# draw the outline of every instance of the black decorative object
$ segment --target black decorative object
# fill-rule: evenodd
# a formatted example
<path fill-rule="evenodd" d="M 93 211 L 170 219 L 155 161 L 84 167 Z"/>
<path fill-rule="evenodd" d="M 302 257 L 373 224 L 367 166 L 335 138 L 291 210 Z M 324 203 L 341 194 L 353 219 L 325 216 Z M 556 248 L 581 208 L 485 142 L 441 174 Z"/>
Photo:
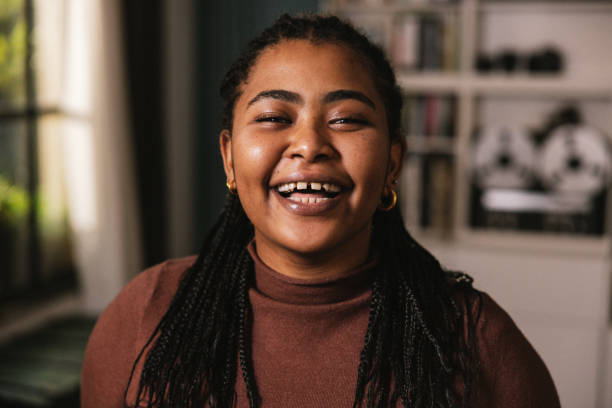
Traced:
<path fill-rule="evenodd" d="M 505 72 L 510 73 L 517 71 L 519 66 L 519 57 L 517 53 L 511 50 L 507 50 L 502 52 L 493 59 L 493 66 L 496 70 Z"/>
<path fill-rule="evenodd" d="M 535 74 L 558 74 L 562 72 L 564 68 L 564 60 L 562 51 L 549 45 L 541 49 L 526 53 L 522 53 L 511 49 L 506 49 L 494 54 L 479 53 L 476 59 L 475 66 L 478 72 L 484 73 L 495 72 L 499 72 L 512 73 L 524 71 Z"/>
<path fill-rule="evenodd" d="M 527 68 L 529 72 L 536 73 L 560 73 L 563 69 L 563 58 L 560 51 L 552 47 L 548 47 L 541 50 L 530 55 L 528 58 Z"/>
<path fill-rule="evenodd" d="M 485 73 L 489 72 L 493 70 L 493 63 L 491 59 L 487 54 L 481 53 L 477 56 L 475 67 L 476 67 L 477 71 Z"/>

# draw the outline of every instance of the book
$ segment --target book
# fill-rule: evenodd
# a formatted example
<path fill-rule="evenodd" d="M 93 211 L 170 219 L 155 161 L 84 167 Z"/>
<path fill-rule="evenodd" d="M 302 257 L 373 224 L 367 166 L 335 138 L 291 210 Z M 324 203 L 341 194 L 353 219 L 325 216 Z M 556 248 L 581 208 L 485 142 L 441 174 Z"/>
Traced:
<path fill-rule="evenodd" d="M 423 221 L 423 225 L 444 234 L 451 231 L 453 215 L 452 211 L 454 176 L 452 158 L 448 156 L 430 155 L 426 161 L 427 190 L 424 202 L 425 208 Z"/>
<path fill-rule="evenodd" d="M 391 43 L 391 58 L 393 63 L 396 68 L 401 69 L 412 70 L 417 68 L 419 63 L 419 20 L 417 16 L 408 14 L 401 17 L 394 22 Z"/>
<path fill-rule="evenodd" d="M 418 155 L 407 155 L 400 180 L 400 187 L 399 198 L 401 209 L 406 227 L 409 231 L 420 227 L 422 194 L 422 176 L 423 158 Z"/>
<path fill-rule="evenodd" d="M 436 137 L 453 138 L 455 131 L 456 105 L 456 98 L 454 95 L 436 94 L 416 94 L 405 98 L 402 120 L 403 128 L 409 137 Z"/>
<path fill-rule="evenodd" d="M 421 70 L 434 71 L 442 70 L 443 32 L 441 20 L 437 16 L 429 15 L 425 15 L 421 18 L 420 31 L 420 62 L 419 67 Z"/>

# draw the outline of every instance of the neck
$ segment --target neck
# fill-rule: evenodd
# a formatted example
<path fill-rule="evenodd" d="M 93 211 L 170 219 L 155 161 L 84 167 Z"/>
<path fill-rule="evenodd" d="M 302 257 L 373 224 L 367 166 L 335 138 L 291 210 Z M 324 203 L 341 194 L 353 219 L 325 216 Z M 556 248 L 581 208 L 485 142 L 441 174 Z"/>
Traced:
<path fill-rule="evenodd" d="M 323 251 L 299 252 L 286 247 L 274 245 L 268 240 L 256 233 L 255 238 L 256 252 L 260 259 L 269 267 L 280 274 L 293 278 L 308 280 L 332 280 L 344 277 L 368 260 L 370 245 L 370 229 L 368 225 L 367 231 L 363 231 L 357 234 L 348 241 Z"/>

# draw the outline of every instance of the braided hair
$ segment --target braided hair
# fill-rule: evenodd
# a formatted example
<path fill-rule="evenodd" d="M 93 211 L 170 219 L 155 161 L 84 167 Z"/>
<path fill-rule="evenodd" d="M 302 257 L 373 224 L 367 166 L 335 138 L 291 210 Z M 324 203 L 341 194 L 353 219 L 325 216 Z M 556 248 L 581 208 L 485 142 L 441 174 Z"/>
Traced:
<path fill-rule="evenodd" d="M 475 328 L 479 307 L 478 293 L 471 288 L 471 279 L 465 275 L 445 271 L 434 257 L 414 240 L 406 230 L 399 210 L 395 207 L 387 212 L 377 211 L 373 217 L 372 245 L 379 254 L 378 272 L 373 283 L 368 324 L 358 367 L 354 407 L 387 407 L 400 403 L 405 407 L 455 407 L 468 405 L 477 368 Z M 205 240 L 198 258 L 185 273 L 169 308 L 143 348 L 134 365 L 144 360 L 135 403 L 150 407 L 186 407 L 191 406 L 232 407 L 236 398 L 235 386 L 238 367 L 245 382 L 249 406 L 253 408 L 260 405 L 250 352 L 250 329 L 252 321 L 248 292 L 253 276 L 253 262 L 246 249 L 255 233 L 236 195 L 228 194 L 223 212 Z M 220 88 L 225 104 L 222 120 L 225 129 L 232 129 L 234 105 L 259 55 L 267 48 L 285 40 L 302 39 L 317 43 L 336 43 L 354 50 L 370 70 L 385 106 L 391 141 L 399 140 L 402 97 L 393 72 L 382 50 L 349 24 L 333 16 L 307 15 L 297 17 L 282 15 L 277 21 L 249 44 L 247 49 L 228 71 Z"/>

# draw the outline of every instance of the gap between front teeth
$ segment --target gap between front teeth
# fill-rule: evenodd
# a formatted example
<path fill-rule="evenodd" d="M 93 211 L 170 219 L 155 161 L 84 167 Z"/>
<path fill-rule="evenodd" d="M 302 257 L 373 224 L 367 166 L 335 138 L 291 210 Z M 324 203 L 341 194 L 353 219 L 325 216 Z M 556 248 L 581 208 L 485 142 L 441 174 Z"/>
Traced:
<path fill-rule="evenodd" d="M 289 199 L 296 202 L 306 204 L 313 204 L 322 202 L 327 200 L 330 198 L 324 197 L 295 197 L 291 196 L 287 198 Z"/>
<path fill-rule="evenodd" d="M 308 189 L 309 184 L 310 185 L 310 189 L 318 191 L 322 189 L 327 192 L 335 193 L 340 191 L 342 187 L 332 184 L 328 183 L 312 182 L 297 182 L 295 183 L 289 183 L 281 185 L 277 188 L 279 192 L 291 192 Z"/>

